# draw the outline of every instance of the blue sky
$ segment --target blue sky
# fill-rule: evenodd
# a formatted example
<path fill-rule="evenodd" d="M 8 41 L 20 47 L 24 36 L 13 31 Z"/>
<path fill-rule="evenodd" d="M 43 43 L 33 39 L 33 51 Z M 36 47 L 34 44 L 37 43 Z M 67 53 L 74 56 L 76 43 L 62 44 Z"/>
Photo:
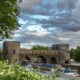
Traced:
<path fill-rule="evenodd" d="M 35 45 L 52 46 L 50 45 L 57 44 L 64 44 L 62 43 L 68 44 L 66 43 L 70 44 L 70 48 L 75 47 L 79 45 L 80 45 L 80 0 L 23 0 L 23 1 L 20 5 L 21 11 L 20 9 L 21 14 L 20 12 L 20 17 L 18 18 L 19 22 L 21 25 L 21 26 L 18 31 L 17 29 L 14 33 L 13 38 L 14 39 L 9 39 L 7 40 L 11 40 L 20 41 L 21 43 L 21 47 L 30 48 Z M 5 38 L 3 41 L 0 41 L 0 45 L 1 47 L 4 40 L 5 42 L 6 40 Z"/>

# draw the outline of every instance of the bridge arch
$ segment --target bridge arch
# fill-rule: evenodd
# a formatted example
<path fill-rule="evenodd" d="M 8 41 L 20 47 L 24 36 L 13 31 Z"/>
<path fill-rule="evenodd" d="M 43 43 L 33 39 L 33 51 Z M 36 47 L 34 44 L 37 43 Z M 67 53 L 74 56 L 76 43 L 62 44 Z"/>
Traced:
<path fill-rule="evenodd" d="M 66 59 L 65 64 L 68 64 L 69 62 L 69 60 L 67 60 Z"/>
<path fill-rule="evenodd" d="M 31 60 L 30 58 L 31 57 L 25 56 L 21 59 L 20 64 L 24 65 L 28 65 L 29 64 Z"/>
<path fill-rule="evenodd" d="M 47 60 L 44 56 L 40 55 L 41 56 L 37 56 L 37 58 L 36 62 L 41 63 L 47 63 Z"/>
<path fill-rule="evenodd" d="M 27 56 L 25 56 L 26 61 L 27 60 L 29 60 L 31 59 Z"/>
<path fill-rule="evenodd" d="M 51 64 L 57 64 L 57 59 L 54 57 L 52 57 L 51 60 Z"/>

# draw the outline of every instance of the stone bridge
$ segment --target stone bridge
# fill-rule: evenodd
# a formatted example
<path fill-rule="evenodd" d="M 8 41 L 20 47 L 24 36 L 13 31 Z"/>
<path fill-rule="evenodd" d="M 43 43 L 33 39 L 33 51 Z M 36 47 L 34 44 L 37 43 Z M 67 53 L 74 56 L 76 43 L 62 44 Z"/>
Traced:
<path fill-rule="evenodd" d="M 58 64 L 70 63 L 69 62 L 70 58 L 69 49 L 69 45 L 67 44 L 61 44 L 53 45 L 51 50 L 20 50 L 20 43 L 15 41 L 7 41 L 3 43 L 3 57 L 4 59 L 8 59 L 9 62 L 14 61 L 16 61 L 20 63 L 21 60 L 25 58 L 27 60 L 29 60 L 34 61 L 37 57 L 38 61 L 41 61 L 43 63 Z"/>
<path fill-rule="evenodd" d="M 59 53 L 55 50 L 56 51 L 50 50 L 20 50 L 20 60 L 22 60 L 24 58 L 28 60 L 34 61 L 36 58 L 40 58 L 42 61 L 42 63 L 52 63 L 50 64 L 58 63 L 58 54 L 56 53 Z"/>

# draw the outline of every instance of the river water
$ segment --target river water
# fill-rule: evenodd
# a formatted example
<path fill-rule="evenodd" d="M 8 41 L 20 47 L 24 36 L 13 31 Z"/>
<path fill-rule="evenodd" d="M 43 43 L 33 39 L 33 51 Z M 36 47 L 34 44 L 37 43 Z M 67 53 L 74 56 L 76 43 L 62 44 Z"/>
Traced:
<path fill-rule="evenodd" d="M 80 80 L 80 77 L 77 77 L 66 75 L 62 73 L 60 73 L 60 77 L 56 78 L 56 80 Z M 53 72 L 52 74 L 51 71 L 45 72 L 47 71 L 43 72 L 41 71 L 40 73 L 43 75 L 49 75 L 54 76 Z M 22 67 L 26 70 L 28 70 L 30 69 L 26 66 Z"/>

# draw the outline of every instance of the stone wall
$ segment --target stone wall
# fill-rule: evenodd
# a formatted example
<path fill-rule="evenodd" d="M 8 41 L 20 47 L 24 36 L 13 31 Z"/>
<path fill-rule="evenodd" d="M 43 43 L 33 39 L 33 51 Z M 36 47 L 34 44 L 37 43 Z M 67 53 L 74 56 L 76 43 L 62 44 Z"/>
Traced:
<path fill-rule="evenodd" d="M 51 50 L 20 50 L 20 60 L 26 57 L 27 57 L 32 61 L 33 61 L 39 56 L 43 56 L 46 60 L 47 63 L 51 63 L 51 58 L 53 58 L 54 57 L 57 61 L 58 63 L 58 55 L 56 49 L 55 51 Z"/>
<path fill-rule="evenodd" d="M 4 59 L 8 59 L 11 63 L 11 61 L 16 61 L 20 62 L 23 58 L 26 58 L 32 60 L 33 62 L 35 58 L 39 57 L 44 58 L 42 59 L 46 61 L 46 63 L 51 63 L 51 64 L 55 63 L 60 64 L 64 64 L 65 62 L 69 62 L 70 58 L 69 49 L 69 45 L 67 44 L 60 44 L 54 45 L 52 46 L 52 50 L 20 50 L 20 43 L 19 42 L 11 41 L 7 41 L 6 43 L 5 41 L 3 45 Z"/>
<path fill-rule="evenodd" d="M 65 51 L 69 51 L 69 44 L 55 44 L 57 45 L 52 45 L 52 50 L 60 50 Z"/>
<path fill-rule="evenodd" d="M 4 41 L 3 48 L 3 56 L 4 60 L 7 59 L 8 59 L 9 62 L 14 61 L 19 61 L 19 55 L 20 47 L 20 43 L 19 42 L 11 41 L 6 41 L 5 43 Z"/>

